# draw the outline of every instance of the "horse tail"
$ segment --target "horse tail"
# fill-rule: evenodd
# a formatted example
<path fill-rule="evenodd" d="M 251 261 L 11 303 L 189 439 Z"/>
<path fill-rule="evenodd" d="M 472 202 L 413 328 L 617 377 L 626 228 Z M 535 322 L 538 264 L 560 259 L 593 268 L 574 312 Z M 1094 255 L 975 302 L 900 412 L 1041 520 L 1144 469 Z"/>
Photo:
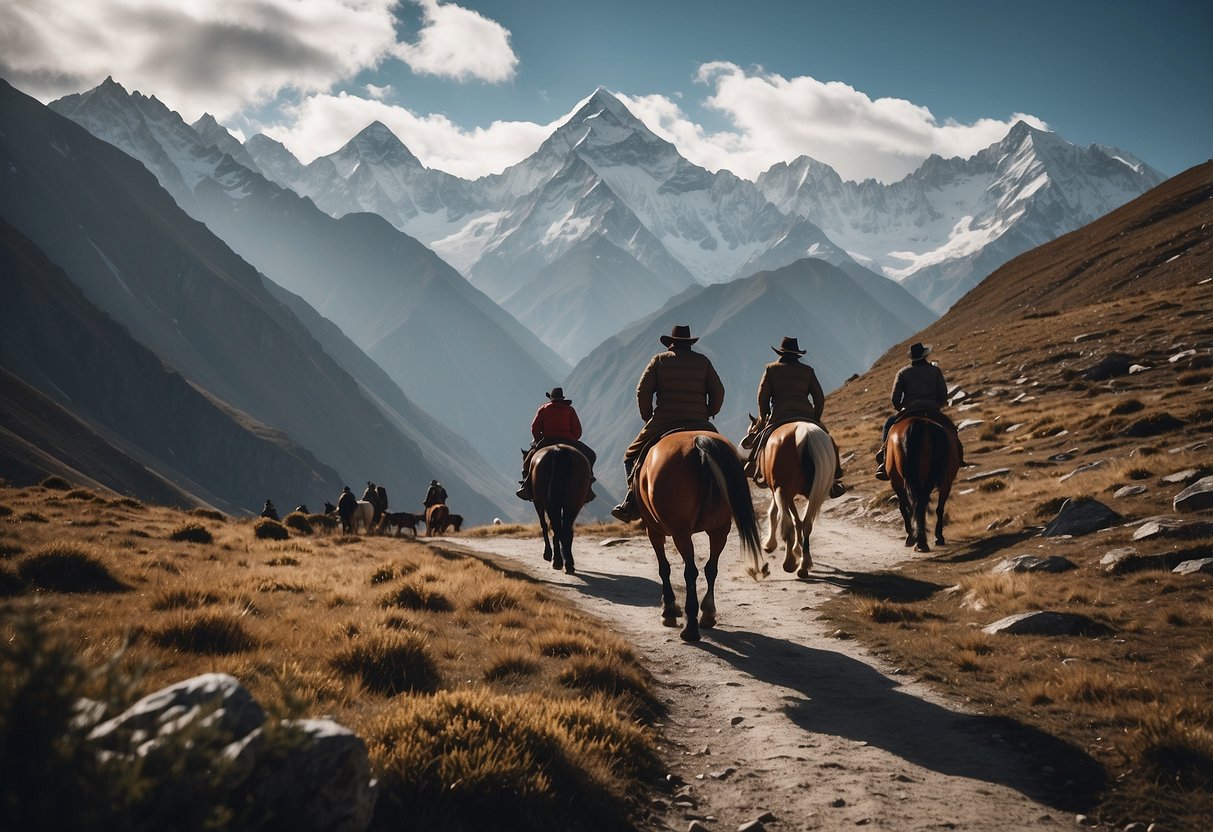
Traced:
<path fill-rule="evenodd" d="M 926 505 L 930 498 L 931 492 L 936 488 L 946 469 L 948 448 L 948 442 L 932 441 L 934 434 L 942 432 L 942 428 L 923 419 L 910 419 L 905 432 L 905 443 L 907 468 L 913 465 L 915 469 L 905 479 L 909 496 L 912 504 L 909 508 L 913 511 L 918 505 Z"/>
<path fill-rule="evenodd" d="M 759 532 L 749 487 L 749 483 L 735 449 L 721 437 L 706 435 L 696 436 L 695 446 L 711 471 L 729 504 L 738 533 L 747 572 L 756 577 L 762 574 L 763 561 L 760 553 Z"/>
<path fill-rule="evenodd" d="M 811 522 L 828 496 L 837 462 L 833 442 L 825 430 L 814 424 L 801 422 L 797 427 L 796 442 L 805 479 L 809 486 L 805 495 L 808 502 L 806 518 Z"/>

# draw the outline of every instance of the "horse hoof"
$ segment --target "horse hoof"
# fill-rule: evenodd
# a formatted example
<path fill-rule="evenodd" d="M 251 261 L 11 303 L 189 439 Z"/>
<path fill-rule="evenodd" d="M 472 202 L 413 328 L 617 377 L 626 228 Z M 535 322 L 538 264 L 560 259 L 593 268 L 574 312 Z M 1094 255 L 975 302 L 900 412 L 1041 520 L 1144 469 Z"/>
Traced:
<path fill-rule="evenodd" d="M 678 627 L 678 621 L 677 617 L 671 617 L 663 614 L 662 618 L 662 622 L 663 626 L 668 627 Z"/>
<path fill-rule="evenodd" d="M 551 552 L 547 551 L 545 551 L 543 555 L 544 560 L 547 561 L 551 561 L 553 556 Z"/>
<path fill-rule="evenodd" d="M 562 561 L 558 559 L 552 559 L 552 566 L 554 570 L 561 570 L 564 565 Z"/>
<path fill-rule="evenodd" d="M 716 618 L 714 617 L 700 617 L 699 627 L 702 629 L 711 629 L 715 627 L 717 622 Z"/>
<path fill-rule="evenodd" d="M 791 560 L 785 560 L 783 563 L 783 570 L 788 573 L 795 572 L 797 567 L 795 561 Z"/>
<path fill-rule="evenodd" d="M 914 546 L 915 551 L 926 553 L 930 552 L 930 547 L 924 544 Z"/>
<path fill-rule="evenodd" d="M 683 641 L 690 642 L 696 642 L 700 641 L 700 635 L 698 630 L 692 630 L 688 628 L 685 628 L 680 632 L 680 636 Z"/>
<path fill-rule="evenodd" d="M 764 552 L 769 553 L 773 552 L 777 548 L 775 543 L 770 544 L 764 544 L 762 548 Z"/>
<path fill-rule="evenodd" d="M 915 540 L 912 538 L 907 538 L 904 545 L 907 547 L 910 547 L 915 545 Z"/>
<path fill-rule="evenodd" d="M 935 545 L 942 546 L 947 545 L 943 537 L 936 537 L 935 541 Z"/>
<path fill-rule="evenodd" d="M 567 563 L 564 568 L 565 573 L 570 575 L 575 574 L 575 566 L 571 563 Z"/>

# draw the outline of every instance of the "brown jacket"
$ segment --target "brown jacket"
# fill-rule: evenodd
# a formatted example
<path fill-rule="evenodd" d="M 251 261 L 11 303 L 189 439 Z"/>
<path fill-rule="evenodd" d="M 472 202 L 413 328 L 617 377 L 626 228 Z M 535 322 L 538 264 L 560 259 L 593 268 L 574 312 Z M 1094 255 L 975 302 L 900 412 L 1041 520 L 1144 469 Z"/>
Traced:
<path fill-rule="evenodd" d="M 947 386 L 942 371 L 935 365 L 923 360 L 904 367 L 897 374 L 890 399 L 896 410 L 923 408 L 937 410 L 947 403 Z"/>
<path fill-rule="evenodd" d="M 772 424 L 789 419 L 802 418 L 820 422 L 824 404 L 824 393 L 812 367 L 797 360 L 779 360 L 765 366 L 758 390 L 758 408 L 761 419 L 769 416 Z"/>
<path fill-rule="evenodd" d="M 654 356 L 644 370 L 637 386 L 637 399 L 640 416 L 647 422 L 655 417 L 663 422 L 686 421 L 703 421 L 719 412 L 723 403 L 724 391 L 723 385 L 710 360 L 704 355 L 686 348 L 662 352 Z"/>

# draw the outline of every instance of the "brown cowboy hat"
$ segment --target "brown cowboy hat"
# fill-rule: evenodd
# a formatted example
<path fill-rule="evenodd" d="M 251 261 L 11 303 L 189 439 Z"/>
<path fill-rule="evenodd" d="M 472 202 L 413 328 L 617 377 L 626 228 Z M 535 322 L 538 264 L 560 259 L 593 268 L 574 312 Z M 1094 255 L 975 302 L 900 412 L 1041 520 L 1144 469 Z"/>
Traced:
<path fill-rule="evenodd" d="M 660 336 L 661 343 L 668 348 L 675 344 L 687 345 L 688 346 L 697 343 L 698 337 L 691 337 L 690 332 L 690 327 L 687 325 L 674 325 L 669 336 L 666 335 Z"/>
<path fill-rule="evenodd" d="M 909 350 L 909 357 L 913 360 L 919 360 L 924 358 L 932 352 L 932 346 L 920 343 L 914 343 Z"/>
<path fill-rule="evenodd" d="M 545 393 L 545 396 L 554 402 L 560 401 L 567 402 L 571 402 L 571 400 L 565 398 L 563 392 L 562 387 L 555 387 L 549 392 Z"/>
<path fill-rule="evenodd" d="M 805 355 L 807 351 L 799 348 L 798 343 L 798 339 L 794 337 L 783 337 L 780 347 L 771 346 L 772 350 L 781 355 L 794 355 L 801 356 Z"/>

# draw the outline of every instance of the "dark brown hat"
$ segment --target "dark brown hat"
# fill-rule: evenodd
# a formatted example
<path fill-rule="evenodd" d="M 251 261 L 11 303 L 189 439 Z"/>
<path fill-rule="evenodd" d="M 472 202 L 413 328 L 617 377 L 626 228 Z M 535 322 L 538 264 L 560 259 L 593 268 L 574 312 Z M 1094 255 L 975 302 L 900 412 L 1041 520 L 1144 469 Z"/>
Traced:
<path fill-rule="evenodd" d="M 795 355 L 800 356 L 805 355 L 807 351 L 799 348 L 798 343 L 798 339 L 794 337 L 783 337 L 780 347 L 771 347 L 777 354 L 784 355 Z"/>
<path fill-rule="evenodd" d="M 571 400 L 565 398 L 563 392 L 562 387 L 554 387 L 551 391 L 545 394 L 545 396 L 554 402 L 571 402 Z"/>
<path fill-rule="evenodd" d="M 915 343 L 910 347 L 909 356 L 912 360 L 920 360 L 924 358 L 932 352 L 932 347 L 929 345 L 924 345 L 921 343 Z"/>
<path fill-rule="evenodd" d="M 661 343 L 668 348 L 675 344 L 690 346 L 699 340 L 698 337 L 691 337 L 690 333 L 690 329 L 688 325 L 675 325 L 672 329 L 671 334 L 660 336 Z"/>

